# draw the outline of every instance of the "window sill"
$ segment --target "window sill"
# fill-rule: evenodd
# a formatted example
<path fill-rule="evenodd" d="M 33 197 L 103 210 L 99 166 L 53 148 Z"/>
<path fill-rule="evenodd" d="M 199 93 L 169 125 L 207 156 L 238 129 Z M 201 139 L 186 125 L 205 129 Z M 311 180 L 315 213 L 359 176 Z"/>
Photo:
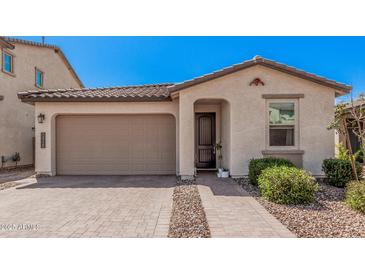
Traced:
<path fill-rule="evenodd" d="M 16 74 L 11 72 L 8 72 L 3 69 L 2 68 L 2 72 L 10 76 L 15 77 L 16 77 Z"/>
<path fill-rule="evenodd" d="M 290 149 L 284 150 L 276 150 L 272 149 L 270 150 L 263 150 L 262 153 L 263 155 L 267 155 L 278 154 L 278 155 L 283 154 L 303 155 L 304 154 L 304 150 L 299 150 L 295 149 L 291 150 Z"/>

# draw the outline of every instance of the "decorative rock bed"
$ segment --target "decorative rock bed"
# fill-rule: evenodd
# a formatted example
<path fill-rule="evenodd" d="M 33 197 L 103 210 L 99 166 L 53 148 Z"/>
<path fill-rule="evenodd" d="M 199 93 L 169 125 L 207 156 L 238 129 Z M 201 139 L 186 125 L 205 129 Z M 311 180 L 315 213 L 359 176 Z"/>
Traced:
<path fill-rule="evenodd" d="M 174 190 L 173 197 L 173 208 L 171 217 L 168 237 L 173 238 L 207 238 L 211 236 L 206 217 L 197 186 L 193 181 L 178 181 L 177 185 Z"/>
<path fill-rule="evenodd" d="M 321 182 L 320 185 L 320 191 L 317 193 L 315 202 L 308 205 L 283 205 L 270 202 L 261 197 L 258 187 L 251 185 L 247 179 L 237 179 L 238 183 L 274 216 L 290 230 L 299 237 L 365 237 L 365 215 L 353 210 L 344 203 L 345 189 L 337 188 Z"/>
<path fill-rule="evenodd" d="M 22 184 L 21 182 L 17 182 L 17 181 L 34 175 L 34 168 L 32 167 L 19 167 L 15 168 L 5 168 L 0 170 L 0 191 L 9 188 Z"/>

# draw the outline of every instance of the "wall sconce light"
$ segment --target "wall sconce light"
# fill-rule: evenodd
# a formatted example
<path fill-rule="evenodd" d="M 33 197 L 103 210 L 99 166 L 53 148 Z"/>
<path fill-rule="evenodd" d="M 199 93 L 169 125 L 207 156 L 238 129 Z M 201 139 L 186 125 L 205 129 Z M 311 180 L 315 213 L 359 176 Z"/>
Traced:
<path fill-rule="evenodd" d="M 37 118 L 38 118 L 38 123 L 43 123 L 43 122 L 45 119 L 45 115 L 41 113 L 40 113 Z"/>

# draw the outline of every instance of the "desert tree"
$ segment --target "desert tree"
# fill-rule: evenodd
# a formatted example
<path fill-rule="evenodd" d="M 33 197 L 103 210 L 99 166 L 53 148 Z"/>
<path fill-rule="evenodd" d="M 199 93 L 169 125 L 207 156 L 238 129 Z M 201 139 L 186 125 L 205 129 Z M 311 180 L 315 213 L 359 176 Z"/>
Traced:
<path fill-rule="evenodd" d="M 355 179 L 358 181 L 359 177 L 359 174 L 357 174 L 356 163 L 356 159 L 360 152 L 365 152 L 365 99 L 364 95 L 360 95 L 358 99 L 354 101 L 351 93 L 350 99 L 350 103 L 341 103 L 336 105 L 334 118 L 328 127 L 328 129 L 334 129 L 345 137 L 346 147 L 348 148 L 349 158 L 352 168 Z M 361 147 L 360 151 L 354 152 L 351 145 L 350 136 L 350 131 L 356 136 L 359 142 Z M 363 161 L 365 164 L 365 153 L 362 153 Z"/>

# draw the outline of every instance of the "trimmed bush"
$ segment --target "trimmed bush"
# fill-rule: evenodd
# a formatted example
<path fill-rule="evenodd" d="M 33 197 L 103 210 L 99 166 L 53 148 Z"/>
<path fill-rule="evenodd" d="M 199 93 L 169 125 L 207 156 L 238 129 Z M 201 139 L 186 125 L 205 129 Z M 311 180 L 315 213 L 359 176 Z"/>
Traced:
<path fill-rule="evenodd" d="M 277 166 L 282 166 L 295 167 L 295 165 L 290 161 L 286 159 L 279 158 L 267 157 L 268 158 L 252 159 L 250 160 L 249 165 L 249 175 L 250 183 L 254 185 L 258 185 L 258 178 L 262 171 L 266 169 L 267 168 Z"/>
<path fill-rule="evenodd" d="M 351 162 L 349 160 L 337 159 L 325 159 L 322 165 L 322 169 L 326 175 L 328 179 L 328 183 L 331 185 L 338 187 L 345 187 L 348 182 L 354 179 L 355 179 L 352 170 Z M 362 166 L 358 163 L 356 163 L 356 166 L 358 174 L 361 174 Z"/>
<path fill-rule="evenodd" d="M 358 182 L 356 181 L 352 181 L 347 184 L 346 193 L 346 200 L 345 200 L 348 205 L 355 210 L 357 210 L 365 214 L 365 182 L 363 181 Z"/>
<path fill-rule="evenodd" d="M 315 178 L 310 175 L 307 171 L 293 167 L 281 166 L 266 168 L 259 177 L 258 184 L 260 189 L 261 195 L 270 201 L 281 204 L 304 204 L 312 202 L 315 198 L 315 193 L 319 190 L 319 186 L 316 182 Z"/>

